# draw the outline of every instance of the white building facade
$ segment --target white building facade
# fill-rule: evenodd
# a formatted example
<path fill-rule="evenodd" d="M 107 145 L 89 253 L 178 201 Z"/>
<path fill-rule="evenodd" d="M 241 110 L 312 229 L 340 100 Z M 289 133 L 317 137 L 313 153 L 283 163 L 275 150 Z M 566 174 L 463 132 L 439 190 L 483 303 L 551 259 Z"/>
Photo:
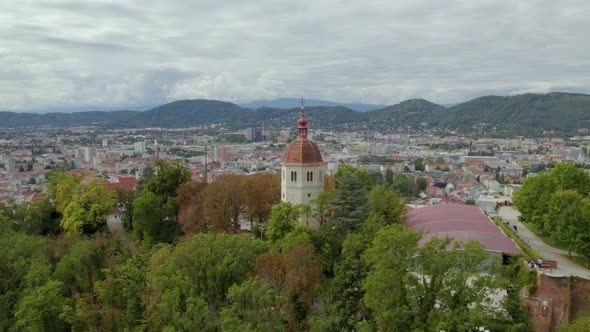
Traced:
<path fill-rule="evenodd" d="M 281 200 L 295 204 L 308 203 L 324 191 L 324 179 L 326 175 L 326 164 L 323 160 L 318 146 L 307 138 L 307 121 L 304 115 L 304 109 L 302 105 L 301 110 L 301 117 L 298 122 L 298 138 L 291 142 L 285 151 L 283 161 L 281 164 Z M 300 223 L 314 228 L 318 226 L 314 221 L 304 216 L 299 219 Z"/>

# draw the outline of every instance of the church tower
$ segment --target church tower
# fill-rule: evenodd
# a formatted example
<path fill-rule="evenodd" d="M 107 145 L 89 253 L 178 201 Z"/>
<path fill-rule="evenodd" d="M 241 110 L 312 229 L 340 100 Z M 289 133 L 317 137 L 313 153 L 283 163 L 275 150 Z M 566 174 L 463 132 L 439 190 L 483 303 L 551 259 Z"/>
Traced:
<path fill-rule="evenodd" d="M 301 111 L 301 115 L 298 121 L 298 138 L 291 142 L 285 151 L 283 160 L 281 164 L 281 200 L 297 204 L 308 203 L 324 191 L 324 177 L 326 174 L 326 164 L 322 159 L 318 146 L 307 138 L 307 126 L 308 122 L 304 114 L 304 107 L 302 102 Z M 300 223 L 313 227 L 317 227 L 312 221 L 302 216 Z"/>

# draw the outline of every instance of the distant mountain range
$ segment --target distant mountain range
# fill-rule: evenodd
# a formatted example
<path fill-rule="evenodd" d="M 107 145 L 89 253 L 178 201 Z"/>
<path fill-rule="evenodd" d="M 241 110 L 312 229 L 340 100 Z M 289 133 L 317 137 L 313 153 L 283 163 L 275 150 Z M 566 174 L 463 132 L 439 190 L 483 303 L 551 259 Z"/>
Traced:
<path fill-rule="evenodd" d="M 330 107 L 345 107 L 355 111 L 364 112 L 366 111 L 380 109 L 386 107 L 387 105 L 357 103 L 342 103 L 313 99 L 304 99 L 304 106 L 307 107 L 325 106 Z M 247 103 L 238 103 L 238 105 L 245 108 L 256 109 L 261 107 L 274 108 L 282 108 L 287 109 L 296 108 L 301 106 L 301 99 L 291 98 L 278 98 L 280 99 L 268 100 L 260 100 Z"/>
<path fill-rule="evenodd" d="M 580 128 L 590 128 L 590 94 L 549 93 L 547 94 L 527 94 L 503 97 L 497 96 L 485 96 L 447 108 L 422 99 L 414 99 L 378 109 L 361 112 L 342 106 L 306 106 L 306 115 L 310 121 L 310 127 L 323 129 L 390 130 L 413 128 L 434 128 L 467 132 L 483 132 L 498 135 L 537 135 L 546 130 L 556 130 L 565 133 L 573 133 Z M 242 107 L 232 103 L 212 100 L 180 100 L 156 107 L 146 111 L 125 111 L 34 114 L 30 113 L 0 112 L 0 127 L 49 126 L 68 126 L 91 125 L 113 128 L 126 128 L 157 127 L 177 128 L 211 124 L 223 124 L 232 128 L 258 127 L 271 128 L 293 127 L 299 115 L 298 107 L 289 109 L 264 107 L 254 109 Z"/>

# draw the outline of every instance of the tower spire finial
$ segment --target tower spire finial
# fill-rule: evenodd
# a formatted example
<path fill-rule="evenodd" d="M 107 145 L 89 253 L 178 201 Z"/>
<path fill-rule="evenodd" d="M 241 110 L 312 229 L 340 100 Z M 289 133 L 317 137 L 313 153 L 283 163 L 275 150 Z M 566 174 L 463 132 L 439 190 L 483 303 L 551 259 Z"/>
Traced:
<path fill-rule="evenodd" d="M 298 134 L 300 138 L 307 138 L 307 125 L 308 121 L 305 117 L 304 110 L 304 100 L 302 96 L 301 98 L 301 109 L 300 107 L 301 116 L 298 122 Z"/>

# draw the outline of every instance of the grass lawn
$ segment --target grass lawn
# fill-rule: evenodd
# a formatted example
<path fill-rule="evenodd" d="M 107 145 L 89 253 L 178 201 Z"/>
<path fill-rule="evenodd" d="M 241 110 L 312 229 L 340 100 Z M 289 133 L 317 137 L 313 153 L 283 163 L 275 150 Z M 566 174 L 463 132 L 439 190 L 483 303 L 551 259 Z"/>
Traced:
<path fill-rule="evenodd" d="M 575 262 L 579 265 L 583 267 L 588 269 L 589 267 L 589 263 L 587 258 L 580 256 L 573 256 L 568 258 L 565 254 L 565 257 Z"/>
<path fill-rule="evenodd" d="M 567 251 L 568 250 L 567 246 L 557 242 L 552 239 L 546 235 L 540 235 L 540 231 L 536 227 L 536 226 L 530 223 L 525 223 L 528 229 L 540 238 L 540 239 L 548 245 L 557 248 Z M 563 255 L 563 256 L 575 262 L 579 265 L 585 268 L 588 268 L 588 259 L 582 256 L 578 256 L 575 252 L 572 251 L 572 257 L 567 257 L 567 255 Z"/>
<path fill-rule="evenodd" d="M 537 258 L 541 258 L 541 256 L 535 251 L 516 236 L 511 229 L 507 228 L 504 224 L 498 217 L 491 218 L 495 224 L 501 228 L 506 235 L 513 239 L 520 248 L 528 257 Z"/>
<path fill-rule="evenodd" d="M 556 242 L 547 235 L 541 235 L 540 231 L 538 230 L 536 226 L 530 223 L 525 223 L 526 227 L 533 233 L 537 236 L 544 242 L 548 245 L 557 248 L 564 250 L 568 250 L 567 246 L 560 243 Z"/>

